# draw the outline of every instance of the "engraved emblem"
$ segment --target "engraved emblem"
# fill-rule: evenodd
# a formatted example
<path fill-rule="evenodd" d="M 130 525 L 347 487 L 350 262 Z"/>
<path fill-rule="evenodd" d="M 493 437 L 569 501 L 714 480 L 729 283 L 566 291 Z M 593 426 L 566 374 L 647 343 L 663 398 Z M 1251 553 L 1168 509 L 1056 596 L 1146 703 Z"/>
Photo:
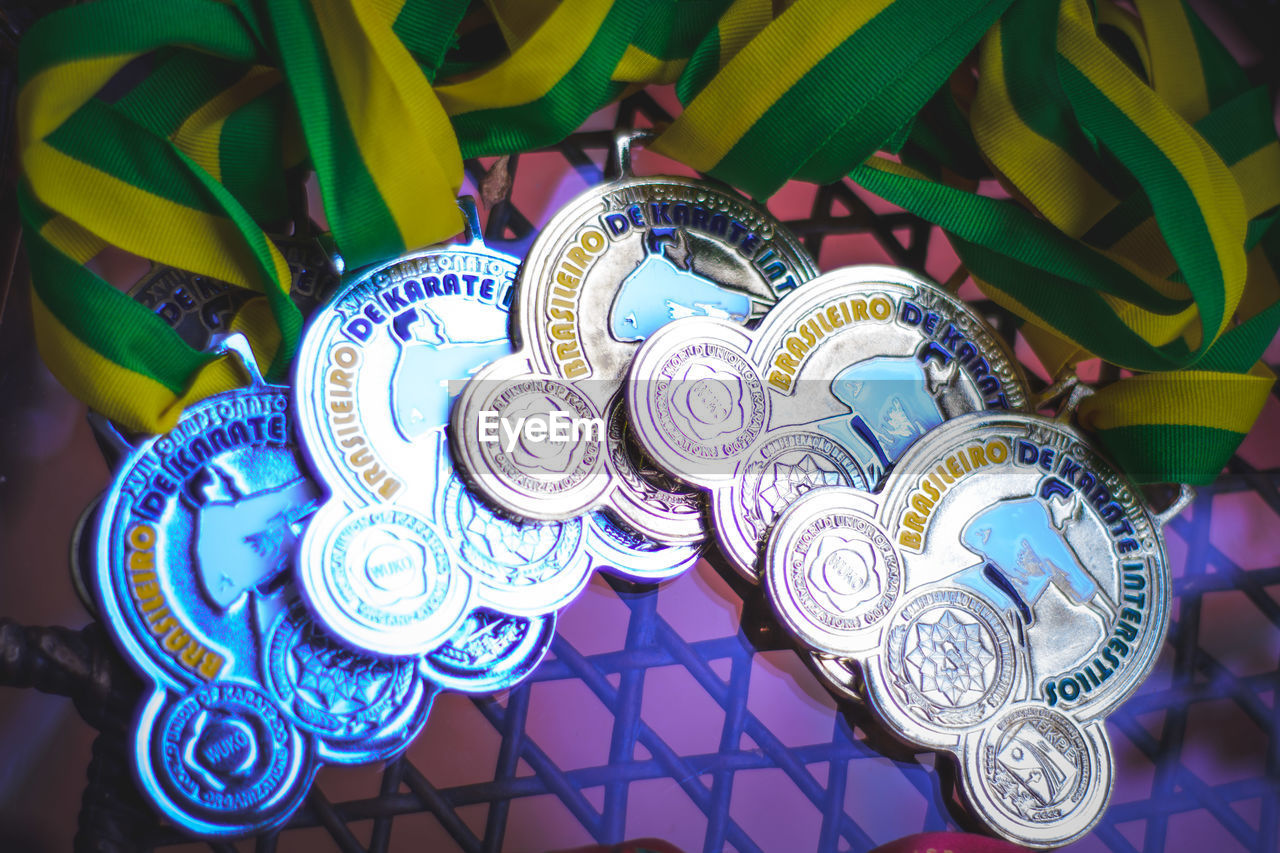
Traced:
<path fill-rule="evenodd" d="M 931 726 L 969 726 L 983 721 L 999 710 L 1010 696 L 1015 676 L 1016 654 L 1010 633 L 1001 621 L 999 614 L 981 599 L 962 590 L 941 589 L 927 592 L 910 601 L 897 616 L 902 623 L 892 629 L 888 639 L 888 674 L 906 710 Z"/>
<path fill-rule="evenodd" d="M 470 603 L 470 576 L 457 569 L 441 535 L 426 517 L 398 505 L 373 505 L 350 511 L 340 503 L 328 502 L 319 510 L 303 539 L 299 559 L 301 583 L 311 608 L 337 636 L 363 649 L 375 648 L 382 654 L 415 655 L 442 642 L 464 618 Z"/>
<path fill-rule="evenodd" d="M 730 563 L 749 580 L 758 581 L 757 555 L 777 514 L 809 490 L 834 484 L 873 491 L 909 447 L 948 418 L 979 410 L 1023 410 L 1028 404 L 1024 378 L 1015 360 L 979 315 L 940 288 L 905 271 L 886 267 L 849 267 L 823 275 L 786 298 L 750 332 L 709 314 L 668 324 L 648 337 L 636 354 L 627 391 L 628 412 L 638 442 L 657 465 L 672 475 L 709 493 L 717 541 Z"/>
<path fill-rule="evenodd" d="M 232 681 L 220 681 L 197 687 L 179 698 L 158 690 L 145 707 L 139 731 L 146 736 L 139 752 L 139 774 L 142 784 L 162 811 L 189 831 L 211 838 L 273 828 L 283 823 L 306 795 L 315 767 L 298 732 L 257 685 Z"/>
<path fill-rule="evenodd" d="M 956 418 L 930 431 L 903 454 L 876 496 L 845 487 L 815 489 L 792 503 L 775 523 L 765 553 L 765 589 L 782 622 L 817 654 L 817 670 L 839 693 L 861 697 L 899 738 L 953 754 L 962 764 L 965 795 L 988 826 L 1010 840 L 1036 847 L 1060 846 L 1083 835 L 1100 816 L 1110 792 L 1111 754 L 1102 720 L 1135 689 L 1153 666 L 1168 623 L 1169 581 L 1158 520 L 1135 490 L 1068 425 L 1031 415 L 988 412 Z M 882 585 L 893 576 L 901 589 L 881 618 L 843 626 L 834 617 L 845 606 L 863 607 L 859 585 L 875 533 L 882 534 L 896 569 L 876 568 Z"/>
<path fill-rule="evenodd" d="M 783 624 L 809 648 L 850 657 L 878 645 L 883 623 L 896 604 L 904 588 L 903 560 L 884 530 L 873 519 L 869 511 L 875 504 L 856 499 L 841 503 L 829 503 L 823 511 L 815 511 L 801 524 L 793 525 L 784 532 L 785 540 L 771 541 L 771 550 L 787 562 L 776 565 L 774 574 L 767 577 L 770 593 Z M 811 492 L 816 496 L 850 491 L 830 488 Z"/>
<path fill-rule="evenodd" d="M 341 761 L 346 751 L 355 748 L 361 761 L 393 756 L 414 739 L 425 722 L 432 703 L 424 694 L 426 687 L 416 673 L 416 659 L 375 657 L 356 652 L 333 639 L 316 624 L 299 602 L 294 604 L 278 616 L 265 641 L 264 682 L 277 702 L 295 724 L 318 735 L 318 754 L 327 760 Z"/>
<path fill-rule="evenodd" d="M 535 668 L 549 648 L 554 637 L 555 615 L 550 614 L 530 619 L 479 608 L 471 612 L 449 641 L 421 658 L 421 671 L 428 680 L 444 688 L 471 693 L 491 692 L 508 688 L 521 680 Z"/>
<path fill-rule="evenodd" d="M 679 572 L 697 557 L 688 546 L 632 555 L 620 546 L 603 555 L 593 552 L 594 518 L 542 524 L 505 519 L 474 497 L 455 471 L 445 435 L 452 405 L 463 384 L 487 363 L 510 352 L 508 324 L 517 260 L 482 245 L 474 204 L 463 200 L 471 240 L 415 252 L 363 273 L 337 293 L 314 317 L 300 345 L 295 382 L 301 433 L 311 466 L 330 492 L 304 536 L 300 577 L 308 605 L 341 638 L 375 654 L 422 655 L 448 639 L 475 606 L 531 617 L 563 607 L 585 586 L 594 567 L 629 573 L 634 562 L 661 578 Z M 533 478 L 558 475 L 580 461 L 560 451 L 573 446 L 526 441 L 527 431 L 508 437 Z M 514 387 L 506 402 L 514 420 L 546 422 L 548 412 L 574 404 L 548 402 L 556 388 L 538 380 Z M 402 511 L 398 522 L 385 520 L 364 533 L 351 529 L 348 517 L 374 512 L 374 506 Z"/>
<path fill-rule="evenodd" d="M 1106 808 L 1112 785 L 1112 756 L 1101 720 L 1081 725 L 1065 715 L 1031 705 L 1012 708 L 985 730 L 964 766 L 972 783 L 969 798 L 976 811 L 1005 834 L 1019 838 L 1023 844 L 1036 847 L 1057 846 L 1084 833 Z"/>
<path fill-rule="evenodd" d="M 280 824 L 301 801 L 319 762 L 353 763 L 390 758 L 404 747 L 425 721 L 435 692 L 426 687 L 415 663 L 365 659 L 338 646 L 289 603 L 296 598 L 292 567 L 301 528 L 313 514 L 319 492 L 300 467 L 287 389 L 262 383 L 243 339 L 228 338 L 222 347 L 239 351 L 254 384 L 189 405 L 170 433 L 144 440 L 134 449 L 104 420 L 97 425 L 123 455 L 98 511 L 89 559 L 81 559 L 104 622 L 122 651 L 153 689 L 139 720 L 134 753 L 145 793 L 174 821 L 195 834 L 218 837 L 259 831 Z"/>
<path fill-rule="evenodd" d="M 815 267 L 799 244 L 768 212 L 713 184 L 675 177 L 636 177 L 623 168 L 623 177 L 589 189 L 560 210 L 538 236 L 522 269 L 514 328 L 523 348 L 480 371 L 461 393 L 450 433 L 468 480 L 493 504 L 519 517 L 560 521 L 602 508 L 623 525 L 663 543 L 697 544 L 707 536 L 697 496 L 671 481 L 655 482 L 646 460 L 626 445 L 626 430 L 612 426 L 631 358 L 638 344 L 680 318 L 712 318 L 739 325 L 758 318 L 779 298 L 813 276 Z M 698 443 L 751 427 L 741 371 L 723 369 L 702 355 L 684 365 L 695 388 L 670 409 L 670 419 Z M 525 418 L 561 417 L 580 423 L 609 423 L 609 428 L 577 440 L 497 441 L 485 437 L 489 417 L 511 425 Z M 623 139 L 618 154 L 625 163 L 630 139 Z"/>

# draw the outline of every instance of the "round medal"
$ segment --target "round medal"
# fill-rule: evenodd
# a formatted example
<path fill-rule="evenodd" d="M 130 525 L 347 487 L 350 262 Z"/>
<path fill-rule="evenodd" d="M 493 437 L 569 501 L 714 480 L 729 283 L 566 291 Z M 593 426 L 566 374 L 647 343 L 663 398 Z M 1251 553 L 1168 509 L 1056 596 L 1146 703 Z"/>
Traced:
<path fill-rule="evenodd" d="M 240 836 L 281 826 L 304 799 L 317 768 L 302 737 L 259 686 L 241 681 L 221 680 L 198 686 L 181 696 L 157 689 L 141 711 L 135 753 L 139 779 L 145 792 L 168 818 L 192 834 L 208 837 Z"/>
<path fill-rule="evenodd" d="M 463 391 L 451 425 L 453 441 L 471 482 L 494 504 L 522 517 L 551 520 L 572 518 L 594 508 L 606 508 L 624 525 L 662 543 L 699 542 L 707 536 L 697 499 L 666 477 L 654 477 L 627 442 L 616 404 L 638 343 L 673 319 L 688 315 L 718 317 L 741 324 L 761 317 L 770 305 L 814 275 L 814 265 L 796 239 L 765 211 L 727 189 L 703 181 L 670 177 L 638 177 L 625 173 L 623 177 L 585 191 L 558 212 L 538 236 L 521 272 L 514 332 L 523 348 L 480 372 Z"/>
<path fill-rule="evenodd" d="M 1102 719 L 1131 694 L 1153 665 L 1167 628 L 1170 591 L 1161 525 L 1137 491 L 1070 426 L 1029 414 L 976 413 L 952 420 L 932 431 L 905 453 L 877 496 L 839 488 L 816 490 L 793 503 L 778 519 L 765 552 L 765 589 L 782 622 L 808 647 L 832 656 L 823 670 L 836 684 L 852 684 L 839 673 L 857 661 L 863 680 L 859 693 L 894 733 L 911 742 L 952 753 L 961 762 L 965 790 L 977 813 L 998 833 L 1029 846 L 1057 846 L 1079 837 L 1099 818 L 1110 791 L 1111 757 Z"/>

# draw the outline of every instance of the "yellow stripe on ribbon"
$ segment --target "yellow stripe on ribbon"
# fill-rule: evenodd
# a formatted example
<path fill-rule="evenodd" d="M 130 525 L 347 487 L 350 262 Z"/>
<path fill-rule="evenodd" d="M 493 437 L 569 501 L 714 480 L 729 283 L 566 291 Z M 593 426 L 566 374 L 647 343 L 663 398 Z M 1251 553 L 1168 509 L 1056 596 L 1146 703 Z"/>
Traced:
<path fill-rule="evenodd" d="M 221 182 L 220 144 L 223 125 L 230 115 L 282 81 L 278 69 L 255 65 L 239 80 L 194 111 L 170 137 L 172 142 L 215 180 Z"/>
<path fill-rule="evenodd" d="M 617 65 L 611 77 L 612 80 L 619 82 L 663 85 L 673 83 L 678 79 L 688 62 L 687 58 L 663 60 L 633 45 L 629 45 Z"/>
<path fill-rule="evenodd" d="M 45 179 L 33 188 L 43 204 L 59 211 L 106 242 L 143 257 L 260 292 L 275 285 L 252 274 L 258 264 L 232 221 L 181 205 L 142 190 L 63 153 L 41 141 L 24 152 L 24 166 L 32 176 L 38 173 Z M 277 278 L 287 287 L 292 277 L 287 262 L 275 247 L 267 241 Z M 130 211 L 127 217 L 117 215 L 116 211 Z"/>
<path fill-rule="evenodd" d="M 411 249 L 437 242 L 461 231 L 462 221 L 455 200 L 463 179 L 461 153 L 446 112 L 407 49 L 390 28 L 402 3 L 391 0 L 364 2 L 349 0 L 315 0 L 312 6 L 361 157 L 398 228 L 404 246 Z"/>
<path fill-rule="evenodd" d="M 1268 397 L 1275 377 L 1265 366 L 1258 364 L 1247 374 L 1191 370 L 1134 376 L 1105 387 L 1081 403 L 1079 414 L 1082 422 L 1089 428 L 1101 430 L 1155 424 L 1202 426 L 1245 434 L 1251 429 Z"/>
<path fill-rule="evenodd" d="M 105 242 L 66 217 L 58 215 L 51 218 L 40 229 L 41 235 L 60 251 L 81 265 L 87 263 L 107 246 Z"/>
<path fill-rule="evenodd" d="M 676 158 L 698 171 L 710 172 L 763 115 L 816 64 L 891 4 L 891 0 L 873 0 L 852 4 L 838 0 L 799 0 L 744 46 L 706 86 L 651 147 L 659 153 Z M 772 68 L 769 77 L 762 79 L 758 70 L 762 67 Z"/>
<path fill-rule="evenodd" d="M 469 80 L 438 86 L 435 91 L 449 115 L 459 115 L 478 110 L 518 106 L 541 99 L 569 72 L 587 50 L 613 4 L 608 0 L 567 0 L 560 4 L 542 25 L 506 59 L 492 68 Z"/>
<path fill-rule="evenodd" d="M 733 57 L 737 55 L 748 42 L 759 34 L 773 19 L 773 9 L 771 0 L 735 0 L 722 16 L 718 24 L 720 48 L 719 68 L 723 69 Z"/>
<path fill-rule="evenodd" d="M 1146 43 L 1150 58 L 1150 77 L 1154 89 L 1171 109 L 1189 123 L 1193 123 L 1209 114 L 1211 106 L 1199 53 L 1181 0 L 1135 0 L 1147 38 Z"/>
<path fill-rule="evenodd" d="M 1280 141 L 1273 141 L 1233 164 L 1230 170 L 1242 194 L 1245 207 L 1245 215 L 1251 219 L 1277 205 L 1280 200 Z"/>
<path fill-rule="evenodd" d="M 50 68 L 32 77 L 21 87 L 16 107 L 17 126 L 19 133 L 19 148 L 24 151 L 53 132 L 94 95 L 122 68 L 140 54 L 128 53 L 112 56 L 66 62 Z"/>
<path fill-rule="evenodd" d="M 1120 6 L 1112 0 L 1097 0 L 1095 6 L 1099 26 L 1108 25 L 1116 28 L 1125 34 L 1137 55 L 1146 76 L 1150 80 L 1152 63 L 1142 22 L 1132 12 Z"/>
<path fill-rule="evenodd" d="M 1228 168 L 1202 137 L 1152 91 L 1135 78 L 1130 70 L 1097 38 L 1086 0 L 1065 0 L 1061 6 L 1058 44 L 1061 54 L 1094 86 L 1106 95 L 1153 143 L 1181 175 L 1200 205 L 1205 224 L 1219 262 L 1223 284 L 1224 310 L 1218 328 L 1204 330 L 1212 341 L 1226 330 L 1243 291 L 1246 273 L 1243 245 L 1247 220 L 1242 196 Z"/>
<path fill-rule="evenodd" d="M 995 169 L 1011 181 L 1026 200 L 1061 231 L 1077 239 L 1119 203 L 1113 194 L 1055 142 L 1037 133 L 1024 123 L 1013 104 L 1005 83 L 1002 25 L 998 21 L 984 38 L 980 50 L 979 67 L 980 81 L 970 115 L 974 138 Z"/>

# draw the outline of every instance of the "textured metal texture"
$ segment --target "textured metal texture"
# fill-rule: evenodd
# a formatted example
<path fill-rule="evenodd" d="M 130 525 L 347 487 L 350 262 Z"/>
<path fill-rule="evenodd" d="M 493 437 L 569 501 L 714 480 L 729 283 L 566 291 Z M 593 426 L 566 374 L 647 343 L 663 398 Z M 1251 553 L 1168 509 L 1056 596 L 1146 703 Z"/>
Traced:
<path fill-rule="evenodd" d="M 930 753 L 910 751 L 884 736 L 856 705 L 837 705 L 786 641 L 758 590 L 706 563 L 660 588 L 599 577 L 562 617 L 550 654 L 525 685 L 493 698 L 442 694 L 422 735 L 403 760 L 364 770 L 326 770 L 291 823 L 277 833 L 235 846 L 247 850 L 540 850 L 647 835 L 664 837 L 689 850 L 861 850 L 909 833 L 957 826 L 950 771 Z M 1280 659 L 1280 451 L 1273 436 L 1280 422 L 1280 397 L 1226 473 L 1166 528 L 1174 585 L 1169 638 L 1150 679 L 1107 720 L 1116 755 L 1116 792 L 1099 826 L 1073 849 L 1122 853 L 1188 849 L 1271 851 L 1280 846 L 1280 740 L 1276 736 Z M 160 849 L 187 841 L 177 831 L 159 824 L 131 787 L 123 737 L 139 686 L 99 629 L 28 628 L 0 622 L 0 684 L 71 696 L 84 719 L 97 730 L 74 843 L 79 851 Z M 812 187 L 788 186 L 771 203 L 825 269 L 858 260 L 903 265 L 946 282 L 956 265 L 941 237 L 925 223 L 867 199 L 847 186 Z M 491 202 L 486 242 L 518 256 L 527 248 L 538 223 L 584 186 L 598 182 L 609 133 L 577 134 L 553 151 L 467 165 L 473 187 Z M 0 420 L 5 438 L 19 435 L 19 418 L 38 396 L 21 383 L 41 374 L 31 359 L 24 300 L 14 299 L 0 329 L 0 350 L 9 365 Z M 607 116 L 620 127 L 663 118 L 659 105 L 642 92 Z M 1013 320 L 976 301 L 1007 340 L 1014 340 Z M 4 492 L 0 508 L 20 522 L 25 493 Z M 6 438 L 6 466 L 23 449 Z M 0 555 L 3 573 L 29 571 Z M 64 420 L 80 416 L 64 403 L 53 411 Z M 61 564 L 40 567 L 48 577 L 65 571 Z"/>

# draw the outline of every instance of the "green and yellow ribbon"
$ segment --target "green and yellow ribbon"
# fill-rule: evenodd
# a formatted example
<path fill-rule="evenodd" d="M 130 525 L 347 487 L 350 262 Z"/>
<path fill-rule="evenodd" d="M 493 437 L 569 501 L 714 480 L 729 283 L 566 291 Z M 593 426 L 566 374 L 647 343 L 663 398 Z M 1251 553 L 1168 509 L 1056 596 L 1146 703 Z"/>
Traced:
<path fill-rule="evenodd" d="M 272 375 L 284 375 L 301 331 L 284 262 L 264 232 L 288 218 L 289 181 L 314 168 L 335 242 L 349 267 L 361 266 L 455 234 L 462 158 L 514 153 L 557 143 L 595 112 L 638 86 L 673 83 L 685 110 L 656 139 L 656 149 L 764 199 L 792 178 L 826 183 L 845 177 L 942 227 L 985 293 L 1023 319 L 1023 333 L 1052 373 L 1097 356 L 1128 373 L 1081 404 L 1080 417 L 1137 480 L 1211 480 L 1255 420 L 1273 379 L 1258 360 L 1280 324 L 1279 146 L 1266 90 L 1253 86 L 1218 40 L 1180 0 L 1141 0 L 1134 11 L 1111 0 L 955 0 L 794 0 L 485 0 L 282 0 L 266 3 L 201 0 L 106 0 L 49 15 L 23 41 L 18 119 L 25 180 L 19 195 L 33 271 L 33 302 L 41 351 L 64 385 L 130 430 L 164 430 L 187 403 L 240 381 L 225 361 L 187 348 L 166 325 L 92 274 L 85 264 L 108 245 L 260 292 L 235 319 Z M 492 32 L 504 42 L 479 61 L 463 57 L 462 33 Z M 103 88 L 127 66 L 139 80 L 118 96 Z M 999 180 L 1009 199 L 977 192 L 987 178 Z"/>

